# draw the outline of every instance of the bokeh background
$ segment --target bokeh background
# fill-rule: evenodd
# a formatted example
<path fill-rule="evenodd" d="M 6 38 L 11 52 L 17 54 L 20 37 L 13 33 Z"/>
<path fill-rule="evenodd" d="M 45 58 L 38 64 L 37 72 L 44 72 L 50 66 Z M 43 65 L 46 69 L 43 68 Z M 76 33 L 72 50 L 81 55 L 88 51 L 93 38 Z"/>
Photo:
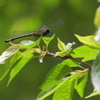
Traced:
<path fill-rule="evenodd" d="M 39 28 L 40 27 L 44 24 L 48 24 L 53 22 L 58 19 L 62 19 L 64 21 L 64 25 L 54 31 L 55 34 L 56 32 L 56 37 L 59 37 L 64 43 L 72 42 L 74 41 L 77 43 L 76 46 L 81 45 L 75 37 L 74 34 L 82 35 L 83 36 L 90 35 L 94 34 L 95 30 L 96 30 L 93 21 L 97 7 L 99 6 L 97 0 L 0 0 L 0 55 L 8 46 L 9 48 L 10 44 L 4 42 L 5 39 L 13 37 L 12 36 L 12 32 L 17 30 L 28 31 L 34 31 L 34 30 Z M 7 88 L 7 82 L 9 77 L 9 73 L 0 83 L 0 100 L 35 100 L 40 90 L 38 87 L 41 85 L 46 75 L 51 68 L 55 65 L 61 62 L 62 60 L 58 58 L 54 58 L 46 57 L 43 63 L 39 63 L 38 59 L 34 59 L 29 62 L 19 73 L 13 80 Z M 92 92 L 93 88 L 90 79 L 89 80 L 85 89 L 85 96 L 89 95 Z M 50 52 L 54 52 L 57 51 L 57 42 L 56 38 L 51 42 L 49 49 L 50 47 Z M 73 98 L 73 100 L 85 100 L 84 98 L 80 98 L 77 94 L 76 91 Z M 99 100 L 100 96 L 95 96 L 95 97 L 87 99 L 88 100 L 95 100 L 93 99 Z M 49 97 L 44 100 L 51 100 L 52 96 Z"/>

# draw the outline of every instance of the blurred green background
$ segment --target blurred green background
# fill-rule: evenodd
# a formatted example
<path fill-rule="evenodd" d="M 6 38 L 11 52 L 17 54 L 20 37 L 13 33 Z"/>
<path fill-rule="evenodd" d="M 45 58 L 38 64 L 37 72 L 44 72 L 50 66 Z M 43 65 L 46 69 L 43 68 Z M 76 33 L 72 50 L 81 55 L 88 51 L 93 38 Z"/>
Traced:
<path fill-rule="evenodd" d="M 85 36 L 88 35 L 94 34 L 95 30 L 95 25 L 94 27 L 93 21 L 95 13 L 96 10 L 99 5 L 96 0 L 0 0 L 0 45 L 1 43 L 0 53 L 2 53 L 6 48 L 10 46 L 8 43 L 4 43 L 4 40 L 12 37 L 12 32 L 17 30 L 28 31 L 34 31 L 34 30 L 39 28 L 40 27 L 44 24 L 48 24 L 53 22 L 58 19 L 60 19 L 64 20 L 64 25 L 54 31 L 55 34 L 56 32 L 56 37 L 59 37 L 62 41 L 66 43 L 75 41 L 78 44 L 75 46 L 81 45 L 75 37 L 74 34 L 83 35 Z M 13 80 L 8 87 L 6 86 L 9 77 L 9 73 L 0 83 L 0 100 L 35 100 L 37 95 L 40 91 L 39 87 L 42 83 L 46 75 L 51 68 L 56 64 L 60 63 L 62 60 L 58 58 L 55 58 L 45 57 L 44 61 L 42 64 L 36 59 L 31 60 L 19 73 Z M 91 84 L 90 79 L 87 84 L 87 86 L 85 90 L 85 96 L 89 95 L 92 92 L 93 88 Z M 57 41 L 55 38 L 51 43 L 49 49 L 50 47 L 50 52 L 54 52 L 57 51 L 57 44 L 56 46 Z M 85 100 L 84 98 L 80 98 L 77 94 L 76 92 L 75 92 L 73 100 Z M 96 99 L 97 100 L 100 98 L 98 95 L 94 97 L 86 100 L 92 100 Z M 51 100 L 52 96 L 49 97 L 44 100 Z"/>

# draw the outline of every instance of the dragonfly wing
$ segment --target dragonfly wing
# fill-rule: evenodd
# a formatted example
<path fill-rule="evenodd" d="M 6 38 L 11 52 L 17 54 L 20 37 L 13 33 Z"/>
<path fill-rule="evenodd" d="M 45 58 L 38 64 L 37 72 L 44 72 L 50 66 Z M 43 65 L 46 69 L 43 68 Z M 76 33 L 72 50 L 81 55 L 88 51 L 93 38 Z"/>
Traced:
<path fill-rule="evenodd" d="M 47 25 L 47 27 L 51 29 L 52 30 L 53 30 L 63 25 L 64 23 L 65 22 L 61 19 L 60 19 L 56 20 L 56 21 L 52 23 Z"/>
<path fill-rule="evenodd" d="M 48 28 L 47 25 L 43 25 L 42 27 L 37 30 L 47 29 Z"/>
<path fill-rule="evenodd" d="M 14 37 L 24 35 L 29 34 L 35 32 L 33 31 L 15 31 L 12 33 Z"/>

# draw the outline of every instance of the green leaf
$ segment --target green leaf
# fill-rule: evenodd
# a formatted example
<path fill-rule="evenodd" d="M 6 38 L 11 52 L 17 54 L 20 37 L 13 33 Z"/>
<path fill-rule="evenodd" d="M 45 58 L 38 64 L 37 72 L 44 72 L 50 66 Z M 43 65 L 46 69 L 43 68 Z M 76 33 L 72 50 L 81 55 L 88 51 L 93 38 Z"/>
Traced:
<path fill-rule="evenodd" d="M 59 64 L 58 64 L 51 69 L 47 75 L 46 78 L 41 87 L 41 89 L 46 90 L 48 90 L 55 86 L 59 81 L 57 80 L 56 79 L 58 75 L 65 65 L 66 64 L 61 63 Z M 50 86 L 50 84 L 51 84 L 51 85 Z"/>
<path fill-rule="evenodd" d="M 85 45 L 84 46 L 80 46 L 80 47 L 74 49 L 70 54 L 72 57 L 77 58 L 85 58 L 81 61 L 85 61 L 94 60 L 98 51 L 98 49 L 94 49 L 89 47 Z"/>
<path fill-rule="evenodd" d="M 100 26 L 100 8 L 99 6 L 96 10 L 94 21 L 95 26 L 98 27 Z M 97 1 L 100 2 L 99 0 Z"/>
<path fill-rule="evenodd" d="M 18 44 L 14 44 L 14 45 L 9 47 L 8 49 L 4 51 L 0 57 L 0 64 L 5 64 L 5 60 L 12 56 L 13 55 L 17 52 L 18 52 L 18 51 L 21 47 L 22 46 Z"/>
<path fill-rule="evenodd" d="M 86 99 L 97 95 L 100 95 L 100 93 L 98 93 L 98 92 L 94 90 L 91 94 L 85 97 Z"/>
<path fill-rule="evenodd" d="M 78 80 L 80 80 L 81 77 L 81 82 L 78 83 L 75 87 L 75 88 L 80 96 L 83 97 L 84 91 L 85 86 L 88 78 L 88 73 L 86 71 L 86 73 L 79 76 Z"/>
<path fill-rule="evenodd" d="M 49 96 L 50 95 L 55 91 L 55 88 L 53 88 L 49 90 L 43 90 L 41 91 L 36 99 L 37 100 L 42 100 Z"/>
<path fill-rule="evenodd" d="M 62 85 L 58 86 L 60 85 L 56 86 L 59 88 L 57 88 L 53 98 L 53 100 L 72 100 L 73 92 L 76 85 L 76 83 L 79 77 L 81 77 L 85 74 L 86 74 L 88 70 L 85 70 L 81 71 L 77 71 L 77 72 L 73 74 L 69 77 L 66 79 L 65 80 Z"/>
<path fill-rule="evenodd" d="M 91 77 L 92 83 L 96 91 L 100 93 L 100 51 L 97 55 L 96 59 L 94 60 L 93 65 L 91 72 Z"/>
<path fill-rule="evenodd" d="M 20 43 L 23 47 L 24 48 L 28 48 L 28 49 L 36 46 L 39 45 L 39 44 L 41 40 L 41 38 L 38 39 L 38 40 L 34 42 L 35 41 L 25 40 L 20 42 L 22 43 Z M 32 42 L 33 42 L 33 43 L 32 44 Z"/>
<path fill-rule="evenodd" d="M 57 85 L 61 79 L 67 75 L 71 72 L 72 72 L 72 69 L 70 67 L 66 66 L 65 65 L 63 69 L 62 67 L 62 69 L 59 73 L 56 78 L 55 78 L 50 81 L 51 80 L 47 80 L 51 77 L 48 77 L 46 81 L 42 84 L 41 89 L 46 90 L 47 90 Z M 50 73 L 49 71 L 48 75 Z M 49 81 L 49 82 L 48 83 L 48 81 Z"/>
<path fill-rule="evenodd" d="M 76 80 L 71 78 L 72 79 L 67 80 L 58 88 L 54 94 L 53 99 L 54 100 L 72 100 L 73 92 L 74 92 L 74 88 Z"/>
<path fill-rule="evenodd" d="M 66 51 L 62 51 L 60 52 L 56 52 L 55 56 L 53 57 L 59 56 L 63 56 L 61 55 L 65 56 L 66 55 Z"/>
<path fill-rule="evenodd" d="M 53 99 L 54 100 L 72 100 L 73 93 L 75 86 L 75 85 L 77 81 L 80 76 L 84 76 L 82 75 L 84 74 L 88 71 L 86 70 L 82 71 L 78 71 L 70 76 L 69 78 L 68 76 L 66 80 L 65 78 L 65 81 L 61 83 L 56 87 L 58 87 L 55 92 Z"/>
<path fill-rule="evenodd" d="M 9 47 L 8 49 L 4 51 L 0 57 L 0 80 L 2 80 L 7 74 L 12 66 L 16 61 L 22 57 L 21 52 L 17 51 L 21 48 L 21 45 L 17 44 L 13 44 L 15 45 Z M 16 57 L 15 61 L 14 58 L 17 54 L 19 56 L 17 57 Z M 8 58 L 9 58 L 9 59 L 8 60 Z"/>
<path fill-rule="evenodd" d="M 61 82 L 56 86 L 48 90 L 42 90 L 39 94 L 36 100 L 42 100 L 46 98 L 46 97 L 50 95 L 54 92 L 55 92 L 57 88 L 58 88 L 63 84 L 65 80 L 61 80 Z"/>
<path fill-rule="evenodd" d="M 55 92 L 53 99 L 54 100 L 72 100 L 72 99 L 74 88 L 79 77 L 82 76 L 87 73 L 88 70 L 83 70 L 85 71 L 78 71 L 71 75 L 71 76 L 64 78 L 61 79 L 57 85 L 54 85 L 56 86 L 47 90 L 42 90 L 38 96 L 36 100 L 42 100 L 46 98 L 48 96 Z"/>
<path fill-rule="evenodd" d="M 1 64 L 0 67 L 0 80 L 2 80 L 7 74 L 11 68 L 14 63 L 23 56 L 21 52 L 18 51 L 15 55 L 13 55 L 10 59 L 6 60 L 6 63 L 5 64 Z"/>
<path fill-rule="evenodd" d="M 59 80 L 65 77 L 71 73 L 72 72 L 73 72 L 72 68 L 66 65 L 65 65 L 58 75 L 57 74 L 56 80 Z"/>
<path fill-rule="evenodd" d="M 75 34 L 75 35 L 78 39 L 78 40 L 84 44 L 96 49 L 100 49 L 100 45 L 96 44 L 94 40 L 94 36 L 93 35 L 87 36 L 80 36 Z"/>
<path fill-rule="evenodd" d="M 48 46 L 51 41 L 55 36 L 55 34 L 51 37 L 42 37 L 42 39 L 46 45 L 48 48 Z"/>
<path fill-rule="evenodd" d="M 69 55 L 69 54 L 72 49 L 72 45 L 76 44 L 73 42 L 74 43 L 69 43 L 66 45 L 66 49 L 65 46 L 65 44 L 64 44 L 59 40 L 58 39 L 59 43 L 58 42 L 59 49 L 62 51 L 60 52 L 56 52 L 55 57 L 57 56 L 61 56 L 64 55 L 62 56 L 68 55 Z M 64 46 L 65 50 L 61 49 L 60 48 L 63 48 L 60 46 Z"/>
<path fill-rule="evenodd" d="M 10 77 L 7 85 L 9 85 L 9 84 L 12 80 L 18 73 L 25 65 L 33 56 L 32 54 L 27 54 L 26 56 L 25 54 L 15 67 L 11 70 L 10 75 Z"/>
<path fill-rule="evenodd" d="M 58 37 L 58 46 L 59 50 L 64 51 L 68 52 L 67 51 L 66 46 Z"/>
<path fill-rule="evenodd" d="M 73 67 L 80 66 L 78 62 L 68 59 L 66 61 L 65 59 L 62 63 L 58 64 L 51 69 L 47 75 L 46 78 L 41 87 L 41 89 L 46 90 L 47 90 L 55 86 L 59 81 L 60 80 L 56 80 L 59 78 L 59 74 L 60 74 L 62 69 L 63 69 L 66 64 L 67 66 L 65 67 L 71 66 L 69 67 Z M 67 74 L 67 71 L 66 72 Z M 50 84 L 51 84 L 51 85 L 50 86 Z"/>
<path fill-rule="evenodd" d="M 34 43 L 34 41 L 28 40 L 24 40 L 19 43 L 23 46 L 27 46 L 33 43 Z"/>
<path fill-rule="evenodd" d="M 80 63 L 70 59 L 67 59 L 63 61 L 63 64 L 68 65 L 70 67 L 78 67 L 76 66 L 80 67 Z"/>
<path fill-rule="evenodd" d="M 36 100 L 42 100 L 46 98 L 46 97 L 50 95 L 62 86 L 65 82 L 69 80 L 71 78 L 65 78 L 61 80 L 59 84 L 52 88 L 48 90 L 42 90 L 39 94 Z"/>

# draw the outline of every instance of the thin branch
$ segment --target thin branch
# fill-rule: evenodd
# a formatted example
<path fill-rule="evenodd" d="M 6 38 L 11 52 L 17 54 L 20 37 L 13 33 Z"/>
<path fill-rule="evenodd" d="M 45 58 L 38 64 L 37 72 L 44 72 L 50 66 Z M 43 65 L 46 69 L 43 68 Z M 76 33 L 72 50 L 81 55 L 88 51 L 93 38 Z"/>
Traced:
<path fill-rule="evenodd" d="M 69 56 L 69 59 L 71 59 L 80 63 L 87 66 L 91 69 L 91 65 L 87 63 L 81 61 L 72 57 L 73 56 Z"/>
<path fill-rule="evenodd" d="M 64 59 L 70 59 L 80 63 L 81 64 L 82 64 L 89 67 L 91 70 L 91 65 L 87 63 L 81 61 L 75 58 L 74 58 L 70 55 L 66 56 L 56 56 L 57 57 Z M 55 57 L 55 55 L 54 53 L 47 52 L 45 56 L 48 56 Z"/>

